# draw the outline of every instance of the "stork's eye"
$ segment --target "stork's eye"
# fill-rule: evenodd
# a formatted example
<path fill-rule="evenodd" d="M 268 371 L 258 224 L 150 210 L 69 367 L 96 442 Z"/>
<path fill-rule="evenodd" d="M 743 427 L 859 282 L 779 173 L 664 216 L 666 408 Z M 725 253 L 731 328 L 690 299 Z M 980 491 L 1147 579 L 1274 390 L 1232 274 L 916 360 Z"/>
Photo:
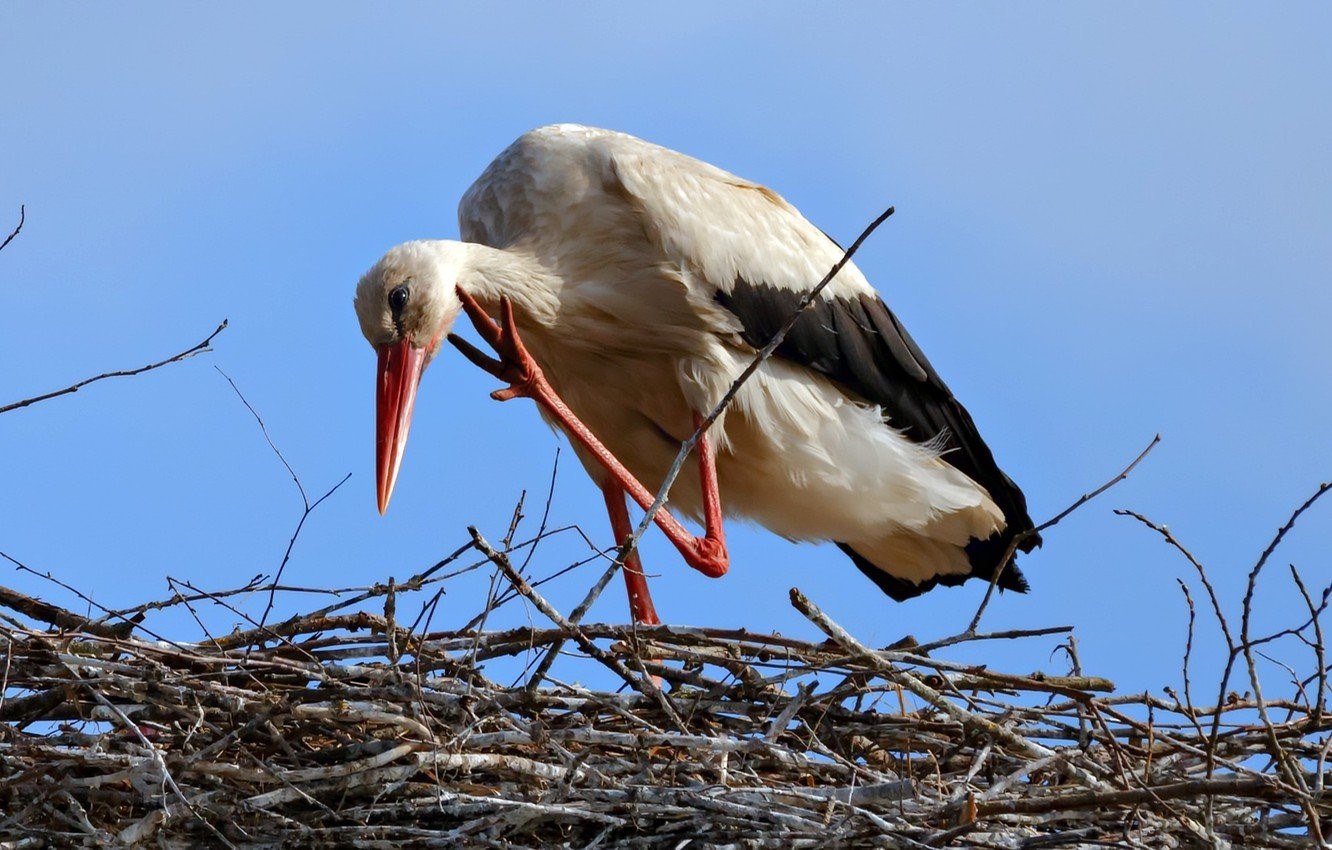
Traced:
<path fill-rule="evenodd" d="M 400 315 L 408 302 L 409 292 L 408 288 L 404 284 L 396 287 L 389 293 L 388 302 L 392 313 L 396 316 Z"/>

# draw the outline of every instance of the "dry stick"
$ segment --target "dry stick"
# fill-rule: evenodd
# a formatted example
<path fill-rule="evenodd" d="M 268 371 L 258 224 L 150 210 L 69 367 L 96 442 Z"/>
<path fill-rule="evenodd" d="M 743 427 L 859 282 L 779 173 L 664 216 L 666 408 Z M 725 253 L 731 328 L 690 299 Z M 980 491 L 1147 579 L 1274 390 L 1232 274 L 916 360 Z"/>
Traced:
<path fill-rule="evenodd" d="M 1041 796 L 1014 797 L 1009 800 L 978 804 L 978 815 L 983 816 L 1010 814 L 1039 814 L 1072 809 L 1095 809 L 1142 804 L 1173 799 L 1187 800 L 1202 795 L 1237 793 L 1248 794 L 1267 799 L 1281 799 L 1278 788 L 1262 778 L 1226 777 L 1225 778 L 1192 780 L 1146 788 L 1123 790 L 1077 790 L 1070 792 L 1057 792 Z"/>
<path fill-rule="evenodd" d="M 17 225 L 4 241 L 0 245 L 0 251 L 4 250 L 18 235 L 22 229 L 25 222 L 25 205 L 20 205 L 20 217 Z"/>
<path fill-rule="evenodd" d="M 166 365 L 184 360 L 198 354 L 211 351 L 210 342 L 227 327 L 228 321 L 224 319 L 211 334 L 198 344 L 167 359 L 134 369 L 108 372 L 80 381 L 68 387 L 5 405 L 0 406 L 0 414 L 4 413 L 67 394 L 73 393 L 90 384 L 108 378 L 133 376 L 159 368 Z"/>
<path fill-rule="evenodd" d="M 558 472 L 560 455 L 560 447 L 557 445 L 542 516 L 536 533 L 532 539 L 532 545 L 527 548 L 527 552 L 518 568 L 521 573 L 526 573 L 536 553 L 539 544 L 545 539 L 550 517 Z M 512 538 L 517 526 L 511 526 L 510 531 L 504 539 L 502 548 L 507 554 L 519 548 L 513 544 Z M 494 604 L 495 610 L 508 603 L 517 593 L 510 587 Z M 532 582 L 533 587 L 537 587 L 561 573 Z M 526 497 L 526 490 L 522 495 Z"/>
<path fill-rule="evenodd" d="M 542 541 L 547 530 L 554 497 L 561 453 L 561 447 L 557 444 L 555 448 L 555 452 L 547 494 L 537 531 L 533 538 L 535 542 L 529 548 L 521 566 L 521 571 L 526 571 L 537 550 L 537 545 Z M 512 543 L 506 539 L 506 549 L 512 549 Z"/>
<path fill-rule="evenodd" d="M 1217 706 L 1224 703 L 1234 665 L 1240 654 L 1249 655 L 1249 649 L 1247 645 L 1248 624 L 1257 577 L 1267 560 L 1300 516 L 1316 502 L 1332 485 L 1328 483 L 1320 484 L 1316 492 L 1292 513 L 1288 520 L 1279 530 L 1260 556 L 1249 575 L 1242 607 L 1242 620 L 1240 638 L 1238 643 L 1231 641 L 1229 656 L 1218 687 Z M 1220 735 L 1220 722 L 1221 716 L 1219 711 L 1213 718 L 1210 740 L 1210 748 L 1215 749 Z M 1214 764 L 1209 763 L 1207 775 L 1210 778 L 1214 769 Z"/>
<path fill-rule="evenodd" d="M 1198 721 L 1192 696 L 1191 671 L 1191 662 L 1195 631 L 1196 615 L 1196 609 L 1193 599 L 1186 583 L 1181 580 L 1177 580 L 1187 605 L 1188 613 L 1188 618 L 1185 647 L 1181 664 L 1181 670 L 1183 682 L 1184 702 L 1187 717 L 1193 722 L 1195 729 L 1199 736 L 1203 736 L 1203 731 Z"/>
<path fill-rule="evenodd" d="M 271 437 L 262 418 L 254 407 L 250 404 L 232 378 L 219 367 L 215 366 L 216 371 L 224 377 L 237 396 L 256 421 L 268 445 L 290 475 L 299 493 L 303 506 L 303 512 L 290 538 L 278 568 L 271 583 L 267 603 L 258 625 L 261 629 L 265 625 L 275 603 L 276 589 L 289 562 L 296 542 L 306 521 L 314 510 L 325 500 L 334 494 L 351 476 L 350 472 L 326 492 L 312 503 L 309 499 L 300 479 Z"/>
<path fill-rule="evenodd" d="M 622 557 L 616 557 L 595 584 L 591 587 L 583 600 L 570 614 L 568 622 L 572 625 L 578 625 L 591 606 L 604 590 L 622 565 Z M 530 694 L 534 694 L 546 676 L 567 639 L 562 637 L 550 645 L 524 689 Z"/>
<path fill-rule="evenodd" d="M 565 618 L 526 582 L 524 578 L 514 569 L 507 556 L 495 550 L 474 526 L 469 526 L 475 547 L 497 566 L 519 593 L 533 603 L 541 613 L 565 631 L 570 632 L 585 652 L 609 668 L 629 685 L 657 703 L 682 731 L 686 729 L 684 722 L 666 697 L 650 678 L 636 676 L 617 659 L 599 647 L 576 626 Z"/>
<path fill-rule="evenodd" d="M 618 549 L 616 561 L 620 565 L 635 550 L 637 543 L 667 500 L 670 489 L 699 440 L 732 401 L 743 385 L 776 350 L 784 340 L 798 319 L 814 302 L 820 294 L 850 261 L 867 238 L 896 211 L 891 205 L 865 228 L 823 278 L 810 290 L 805 293 L 786 321 L 733 382 L 717 404 L 698 426 L 694 433 L 683 443 L 664 480 L 653 503 L 648 507 L 638 525 Z"/>
<path fill-rule="evenodd" d="M 18 570 L 43 579 L 75 595 L 89 606 L 103 612 L 105 619 L 114 614 L 111 610 L 76 588 L 57 578 L 49 572 L 42 573 L 0 550 L 0 557 L 15 565 Z M 179 648 L 177 644 L 129 618 L 121 616 L 121 629 L 132 629 L 136 627 L 155 639 Z M 82 629 L 90 634 L 106 637 L 120 638 L 118 633 L 88 622 L 88 618 L 82 618 L 87 625 Z M 117 627 L 109 627 L 113 630 Z"/>
<path fill-rule="evenodd" d="M 995 569 L 981 603 L 965 632 L 975 632 L 1004 571 L 1011 562 L 1022 542 L 1057 524 L 1078 509 L 1125 479 L 1161 440 L 1160 434 L 1156 434 L 1145 449 L 1126 467 L 1117 475 L 1094 490 L 1084 494 L 1062 511 L 1050 519 L 1030 530 L 1014 536 Z"/>
<path fill-rule="evenodd" d="M 830 618 L 798 589 L 792 587 L 790 595 L 792 605 L 840 646 L 870 662 L 885 679 L 910 691 L 967 728 L 987 736 L 1017 753 L 1032 758 L 1045 758 L 1056 755 L 1054 751 L 1035 743 L 995 722 L 960 707 L 942 693 L 926 684 L 909 671 L 899 668 L 882 658 L 880 654 L 861 643 Z M 1092 788 L 1103 788 L 1105 784 L 1085 770 L 1065 761 L 1066 767 L 1086 785 Z"/>
<path fill-rule="evenodd" d="M 1074 631 L 1074 626 L 1053 626 L 1035 629 L 1017 629 L 986 633 L 966 632 L 933 641 L 913 647 L 908 647 L 907 651 L 917 654 L 924 655 L 935 650 L 962 643 L 992 640 L 1007 640 L 1056 634 L 1068 634 Z"/>
<path fill-rule="evenodd" d="M 1128 509 L 1115 509 L 1114 514 L 1133 518 L 1160 534 L 1165 541 L 1183 555 L 1196 571 L 1207 593 L 1220 628 L 1229 650 L 1233 651 L 1236 645 L 1218 596 L 1202 564 L 1165 526 L 1155 523 L 1141 514 Z"/>
<path fill-rule="evenodd" d="M 492 613 L 520 596 L 509 586 L 498 595 L 493 604 L 472 618 L 461 630 L 468 631 L 476 629 Z M 559 569 L 552 573 L 530 583 L 533 588 L 540 587 L 570 572 L 595 561 L 605 559 L 608 555 L 592 546 L 593 554 Z M 517 550 L 509 549 L 504 550 L 507 555 Z"/>
<path fill-rule="evenodd" d="M 307 655 L 311 660 L 315 660 L 314 656 L 302 648 L 297 646 L 287 637 L 276 630 L 256 621 L 237 607 L 231 605 L 218 597 L 209 595 L 186 580 L 168 577 L 168 582 L 177 583 L 194 593 L 198 594 L 246 621 L 254 628 L 246 634 L 259 636 L 256 643 L 268 639 L 285 644 L 295 651 Z M 234 638 L 235 633 L 217 638 L 209 634 L 205 628 L 205 633 L 217 649 L 225 651 L 227 639 Z"/>
<path fill-rule="evenodd" d="M 71 667 L 70 671 L 76 679 L 82 681 L 95 699 L 118 718 L 128 731 L 135 736 L 147 755 L 147 760 L 151 762 L 161 776 L 163 783 L 167 785 L 190 813 L 221 841 L 226 847 L 236 849 L 234 845 L 206 818 L 198 812 L 173 778 L 160 752 L 145 736 L 137 724 L 130 720 L 119 707 L 105 697 L 93 683 L 83 680 L 76 670 Z M 163 807 L 163 819 L 170 816 Z"/>
<path fill-rule="evenodd" d="M 39 621 L 55 626 L 64 631 L 81 631 L 91 634 L 117 638 L 126 637 L 133 628 L 132 624 L 128 622 L 109 627 L 50 603 L 26 595 L 0 585 L 0 605 Z M 1 551 L 0 558 L 16 563 L 15 559 Z"/>
<path fill-rule="evenodd" d="M 96 620 L 94 624 L 101 624 L 113 618 L 144 614 L 150 611 L 162 610 L 195 602 L 208 601 L 239 595 L 259 593 L 270 589 L 270 584 L 254 581 L 244 586 L 216 592 L 203 591 L 192 595 L 183 595 L 176 591 L 171 597 L 112 611 Z M 356 586 L 337 588 L 323 588 L 294 585 L 273 585 L 271 588 L 278 592 L 340 597 L 351 592 L 361 592 L 370 589 L 364 586 Z"/>
<path fill-rule="evenodd" d="M 1116 514 L 1129 516 L 1158 532 L 1171 545 L 1184 555 L 1197 572 L 1208 594 L 1228 648 L 1228 657 L 1218 686 L 1217 711 L 1213 713 L 1207 748 L 1207 778 L 1212 778 L 1216 765 L 1216 753 L 1221 731 L 1222 711 L 1218 708 L 1224 704 L 1235 662 L 1241 654 L 1245 657 L 1256 696 L 1256 704 L 1269 736 L 1270 754 L 1278 763 L 1289 784 L 1302 795 L 1308 794 L 1301 773 L 1288 763 L 1272 729 L 1261 694 L 1251 648 L 1260 641 L 1250 641 L 1248 632 L 1256 581 L 1265 563 L 1301 515 L 1332 487 L 1331 483 L 1323 483 L 1314 494 L 1295 510 L 1265 549 L 1250 573 L 1242 608 L 1242 624 L 1238 642 L 1233 635 L 1214 589 L 1201 563 L 1164 527 L 1133 511 L 1117 510 Z M 1301 798 L 1300 803 L 1309 819 L 1311 832 L 1318 831 L 1317 821 L 1307 800 Z"/>
<path fill-rule="evenodd" d="M 1290 568 L 1293 579 L 1309 611 L 1315 637 L 1313 645 L 1317 671 L 1317 689 L 1315 697 L 1311 704 L 1309 719 L 1311 726 L 1316 727 L 1321 725 L 1323 706 L 1327 689 L 1327 668 L 1325 656 L 1325 643 L 1320 621 L 1321 614 L 1327 605 L 1332 586 L 1324 590 L 1321 605 L 1316 607 L 1296 567 L 1292 564 Z"/>
<path fill-rule="evenodd" d="M 1319 812 L 1309 792 L 1302 770 L 1292 756 L 1282 745 L 1263 699 L 1261 683 L 1257 671 L 1250 634 L 1252 604 L 1258 578 L 1268 559 L 1302 514 L 1316 503 L 1332 486 L 1332 481 L 1320 485 L 1314 494 L 1295 510 L 1262 553 L 1249 575 L 1242 605 L 1241 645 L 1259 715 L 1267 732 L 1271 755 L 1287 778 L 1288 783 L 1300 789 L 1303 793 L 1299 802 L 1307 817 L 1310 836 L 1322 844 Z"/>

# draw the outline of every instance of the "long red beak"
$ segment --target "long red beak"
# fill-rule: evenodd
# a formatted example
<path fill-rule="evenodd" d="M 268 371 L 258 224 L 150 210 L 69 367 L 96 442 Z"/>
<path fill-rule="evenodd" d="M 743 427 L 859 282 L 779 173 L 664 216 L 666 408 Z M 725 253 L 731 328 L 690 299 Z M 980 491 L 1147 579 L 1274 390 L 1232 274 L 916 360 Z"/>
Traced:
<path fill-rule="evenodd" d="M 376 431 L 378 508 L 381 515 L 386 511 L 400 467 L 408 435 L 417 389 L 426 361 L 426 348 L 414 348 L 409 337 L 396 344 L 383 346 L 378 349 L 378 372 L 376 390 Z"/>

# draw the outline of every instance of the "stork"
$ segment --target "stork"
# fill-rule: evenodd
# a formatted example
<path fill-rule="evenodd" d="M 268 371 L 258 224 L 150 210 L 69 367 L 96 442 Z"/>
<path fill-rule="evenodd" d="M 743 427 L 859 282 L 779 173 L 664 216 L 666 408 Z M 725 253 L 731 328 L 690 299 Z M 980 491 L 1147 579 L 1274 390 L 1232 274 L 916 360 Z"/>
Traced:
<path fill-rule="evenodd" d="M 586 470 L 601 488 L 617 543 L 632 534 L 625 496 L 648 509 L 683 443 L 809 291 L 843 255 L 842 249 L 774 191 L 695 159 L 622 133 L 573 125 L 554 125 L 527 132 L 501 153 L 466 192 L 458 208 L 462 241 L 416 240 L 394 247 L 359 280 L 354 301 L 363 334 L 377 351 L 377 506 L 384 513 L 399 474 L 419 381 L 446 339 L 472 361 L 509 385 L 491 394 L 495 399 L 532 398 L 545 419 L 567 435 Z M 718 577 L 729 569 L 722 516 L 748 517 L 792 541 L 834 541 L 888 596 L 899 601 L 974 577 L 991 580 L 1010 542 L 1033 528 L 1022 492 L 997 464 L 972 419 L 858 268 L 848 262 L 706 432 L 654 520 L 693 569 Z M 660 623 L 636 553 L 623 563 L 632 617 L 642 624 Z M 491 357 L 451 332 L 464 313 L 497 356 Z M 999 587 L 1025 593 L 1027 582 L 1012 564 L 1000 573 Z M 689 532 L 674 511 L 703 523 L 702 537 Z M 1027 533 L 1020 548 L 1030 552 L 1040 537 Z"/>

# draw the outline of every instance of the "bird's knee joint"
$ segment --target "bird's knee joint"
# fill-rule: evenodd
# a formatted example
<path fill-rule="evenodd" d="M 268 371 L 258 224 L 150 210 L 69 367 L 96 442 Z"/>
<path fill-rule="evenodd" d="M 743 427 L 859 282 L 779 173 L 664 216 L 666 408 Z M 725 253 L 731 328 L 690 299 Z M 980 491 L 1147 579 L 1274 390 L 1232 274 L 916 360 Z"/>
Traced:
<path fill-rule="evenodd" d="M 695 550 L 689 560 L 691 566 L 710 578 L 719 578 L 725 575 L 729 569 L 729 555 L 724 544 L 718 541 L 707 539 L 698 540 Z"/>

